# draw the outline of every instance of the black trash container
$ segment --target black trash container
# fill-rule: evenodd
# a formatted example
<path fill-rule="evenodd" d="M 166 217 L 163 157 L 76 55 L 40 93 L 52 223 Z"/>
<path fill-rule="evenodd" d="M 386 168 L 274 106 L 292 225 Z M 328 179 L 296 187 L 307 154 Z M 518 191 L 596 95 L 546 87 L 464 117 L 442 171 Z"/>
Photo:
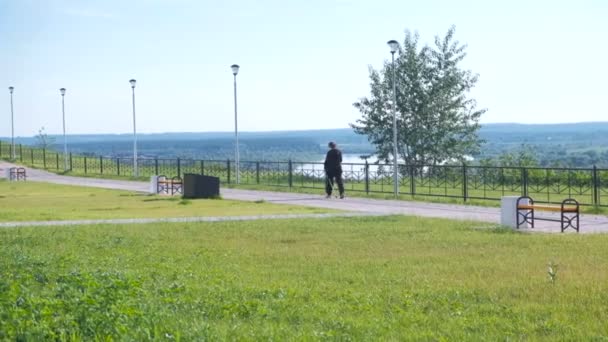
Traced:
<path fill-rule="evenodd" d="M 193 174 L 184 174 L 183 195 L 184 198 L 213 198 L 219 196 L 219 190 L 220 182 L 218 177 L 207 176 L 203 175 Z"/>

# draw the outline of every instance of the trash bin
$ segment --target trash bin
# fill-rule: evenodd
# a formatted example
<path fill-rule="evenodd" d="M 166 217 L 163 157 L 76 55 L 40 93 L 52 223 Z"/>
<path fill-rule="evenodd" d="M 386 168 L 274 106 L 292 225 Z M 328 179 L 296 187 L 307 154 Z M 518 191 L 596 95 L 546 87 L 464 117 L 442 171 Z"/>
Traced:
<path fill-rule="evenodd" d="M 183 195 L 184 198 L 211 198 L 219 196 L 219 190 L 220 182 L 218 177 L 207 176 L 203 175 L 193 174 L 184 174 Z"/>

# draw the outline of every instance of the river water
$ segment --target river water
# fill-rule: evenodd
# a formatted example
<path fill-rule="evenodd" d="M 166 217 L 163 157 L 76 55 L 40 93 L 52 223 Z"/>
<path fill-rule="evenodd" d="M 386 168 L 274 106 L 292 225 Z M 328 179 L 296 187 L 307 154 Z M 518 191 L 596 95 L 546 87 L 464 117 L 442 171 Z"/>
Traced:
<path fill-rule="evenodd" d="M 352 154 L 343 154 L 342 159 L 342 167 L 344 171 L 360 172 L 364 171 L 365 165 L 365 160 L 361 159 L 360 155 Z M 293 167 L 297 170 L 323 170 L 324 156 L 323 158 L 313 163 L 296 163 Z M 376 157 L 373 155 L 368 159 L 369 167 L 370 172 L 374 172 L 378 170 L 378 165 L 372 163 L 376 161 Z M 390 166 L 386 165 L 385 169 Z"/>

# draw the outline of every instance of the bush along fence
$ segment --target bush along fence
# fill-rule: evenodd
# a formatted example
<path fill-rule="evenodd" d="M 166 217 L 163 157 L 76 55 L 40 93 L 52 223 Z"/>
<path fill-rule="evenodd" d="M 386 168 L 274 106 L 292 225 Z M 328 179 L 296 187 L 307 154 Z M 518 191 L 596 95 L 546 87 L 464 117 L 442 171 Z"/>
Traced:
<path fill-rule="evenodd" d="M 503 196 L 531 196 L 538 202 L 559 203 L 566 198 L 574 198 L 584 205 L 608 206 L 608 169 L 592 168 L 540 168 L 475 166 L 463 164 L 459 165 L 400 165 L 400 193 L 405 195 L 449 197 L 462 199 L 499 200 Z M 290 161 L 279 162 L 263 161 L 240 161 L 240 184 L 297 188 L 323 189 L 325 185 L 325 175 L 322 163 Z M 139 175 L 145 177 L 153 175 L 182 176 L 186 173 L 194 173 L 219 177 L 222 184 L 234 184 L 236 180 L 236 171 L 234 162 L 230 160 L 212 160 L 140 158 L 138 162 Z M 370 164 L 366 163 L 343 163 L 346 190 L 353 192 L 392 194 L 393 190 L 392 169 L 390 165 Z M 133 176 L 133 158 L 73 155 L 68 154 L 68 167 L 72 174 Z M 64 166 L 64 154 L 17 144 L 15 150 L 16 162 L 50 170 L 62 171 Z M 0 141 L 0 158 L 9 159 L 11 155 L 9 144 Z"/>

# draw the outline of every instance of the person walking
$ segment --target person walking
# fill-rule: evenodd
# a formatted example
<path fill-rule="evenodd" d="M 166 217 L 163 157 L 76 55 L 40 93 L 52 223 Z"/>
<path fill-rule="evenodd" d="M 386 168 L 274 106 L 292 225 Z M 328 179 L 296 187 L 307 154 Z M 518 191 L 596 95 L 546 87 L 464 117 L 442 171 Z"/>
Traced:
<path fill-rule="evenodd" d="M 336 142 L 329 142 L 328 146 L 330 150 L 327 152 L 324 164 L 324 168 L 327 178 L 326 186 L 326 190 L 327 198 L 331 198 L 332 193 L 334 185 L 334 179 L 338 186 L 340 197 L 342 200 L 344 197 L 344 189 L 342 177 L 342 153 L 337 147 Z"/>

